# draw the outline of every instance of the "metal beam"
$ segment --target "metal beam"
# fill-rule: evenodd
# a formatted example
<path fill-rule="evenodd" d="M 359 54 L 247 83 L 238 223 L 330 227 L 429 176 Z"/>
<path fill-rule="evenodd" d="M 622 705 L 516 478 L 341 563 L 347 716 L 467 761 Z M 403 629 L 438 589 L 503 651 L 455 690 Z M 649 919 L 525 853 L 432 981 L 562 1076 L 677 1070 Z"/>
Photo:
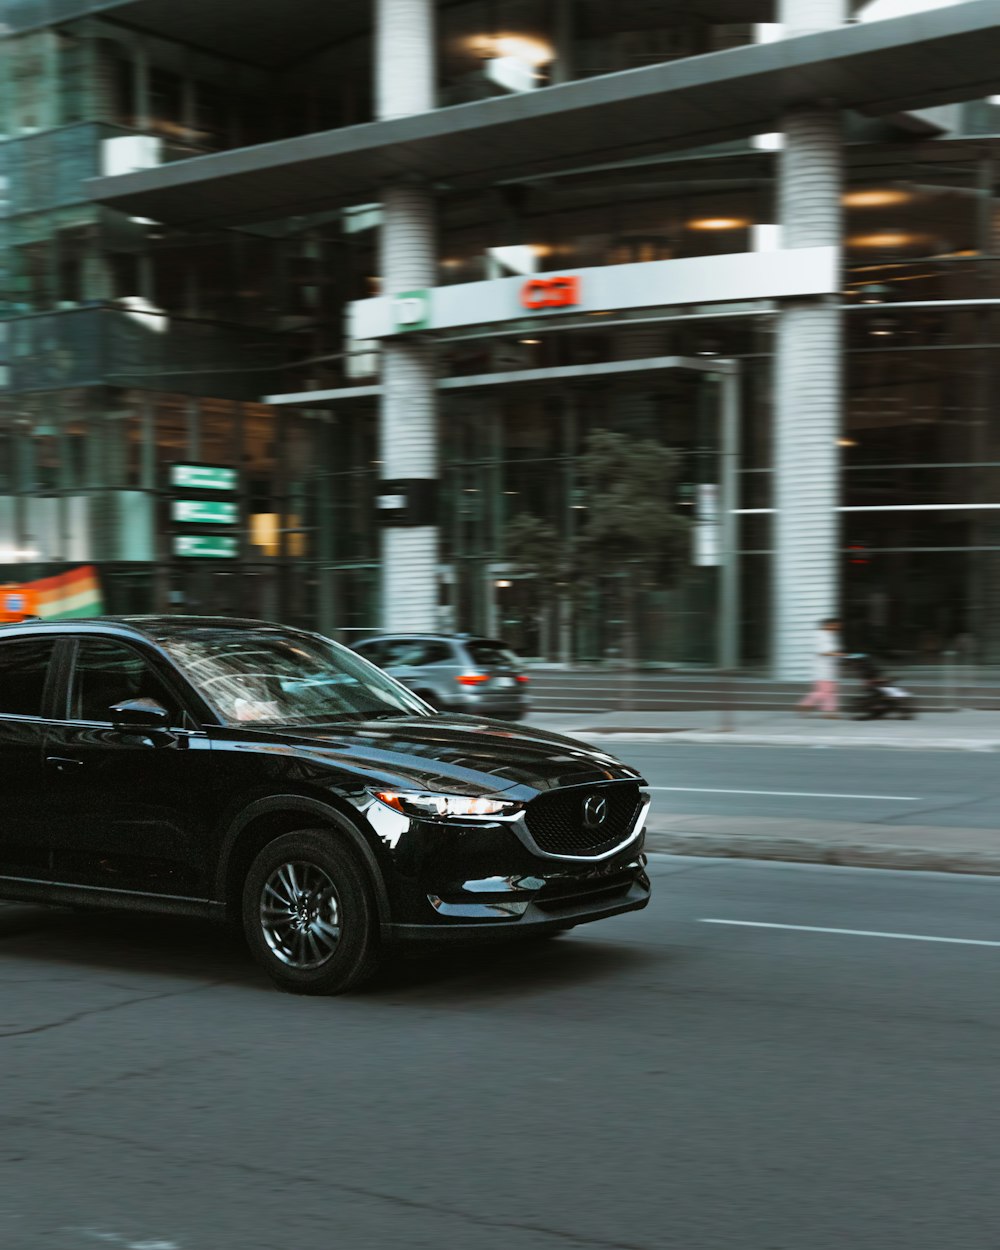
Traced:
<path fill-rule="evenodd" d="M 508 371 L 437 379 L 437 387 L 444 390 L 470 389 L 515 383 L 530 383 L 556 381 L 569 381 L 596 376 L 646 372 L 658 370 L 689 370 L 713 374 L 739 373 L 739 361 L 709 357 L 663 356 L 633 360 L 602 362 L 591 364 Z M 305 407 L 317 407 L 355 399 L 376 397 L 382 394 L 381 385 L 367 385 L 264 396 L 261 402 L 273 405 L 297 405 Z"/>

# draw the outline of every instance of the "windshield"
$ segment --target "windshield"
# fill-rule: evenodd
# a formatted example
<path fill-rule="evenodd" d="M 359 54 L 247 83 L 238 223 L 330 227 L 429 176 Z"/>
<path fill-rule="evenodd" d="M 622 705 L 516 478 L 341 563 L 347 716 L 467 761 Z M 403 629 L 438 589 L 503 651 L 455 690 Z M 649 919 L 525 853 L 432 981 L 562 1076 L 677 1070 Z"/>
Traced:
<path fill-rule="evenodd" d="M 262 727 L 315 726 L 341 721 L 430 714 L 426 706 L 401 685 L 351 651 L 316 636 L 277 629 L 203 627 L 163 637 L 159 641 L 226 724 Z"/>

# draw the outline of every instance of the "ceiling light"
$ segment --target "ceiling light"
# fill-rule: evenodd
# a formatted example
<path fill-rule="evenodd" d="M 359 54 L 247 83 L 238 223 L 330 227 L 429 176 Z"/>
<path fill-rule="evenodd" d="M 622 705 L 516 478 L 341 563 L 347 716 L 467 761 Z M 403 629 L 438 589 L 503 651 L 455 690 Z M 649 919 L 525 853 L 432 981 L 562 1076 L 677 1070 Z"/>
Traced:
<path fill-rule="evenodd" d="M 888 230 L 879 232 L 849 236 L 846 241 L 848 246 L 856 248 L 895 248 L 911 246 L 927 242 L 928 236 L 918 233 L 899 230 Z"/>
<path fill-rule="evenodd" d="M 686 223 L 689 229 L 714 231 L 745 228 L 751 224 L 749 219 L 732 217 L 710 217 L 708 218 L 694 219 Z"/>
<path fill-rule="evenodd" d="M 850 191 L 843 195 L 842 202 L 846 207 L 878 207 L 906 203 L 914 198 L 911 192 L 897 188 L 873 188 Z"/>
<path fill-rule="evenodd" d="M 554 49 L 547 43 L 530 37 L 510 34 L 495 36 L 490 42 L 492 55 L 513 57 L 526 63 L 538 67 L 550 63 L 554 58 Z"/>
<path fill-rule="evenodd" d="M 862 304 L 877 304 L 885 302 L 886 296 L 891 294 L 891 289 L 885 285 L 876 283 L 863 285 L 856 292 Z"/>

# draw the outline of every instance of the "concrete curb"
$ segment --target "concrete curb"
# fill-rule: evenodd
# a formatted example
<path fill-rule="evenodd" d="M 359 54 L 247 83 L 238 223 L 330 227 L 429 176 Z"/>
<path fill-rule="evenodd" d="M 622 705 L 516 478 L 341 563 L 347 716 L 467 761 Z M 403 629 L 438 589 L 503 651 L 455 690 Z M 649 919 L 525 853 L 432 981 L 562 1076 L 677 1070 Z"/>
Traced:
<path fill-rule="evenodd" d="M 888 844 L 877 845 L 742 834 L 666 832 L 647 831 L 646 850 L 688 856 L 768 860 L 901 870 L 928 871 L 988 875 L 1000 875 L 1000 847 L 995 851 L 966 848 L 928 848 Z"/>

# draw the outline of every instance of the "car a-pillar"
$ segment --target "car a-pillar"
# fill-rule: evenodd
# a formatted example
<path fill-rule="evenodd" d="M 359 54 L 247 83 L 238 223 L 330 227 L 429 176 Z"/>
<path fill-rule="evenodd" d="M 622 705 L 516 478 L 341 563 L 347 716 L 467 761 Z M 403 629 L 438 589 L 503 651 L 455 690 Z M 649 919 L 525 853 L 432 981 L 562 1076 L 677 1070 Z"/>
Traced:
<path fill-rule="evenodd" d="M 402 319 L 403 332 L 385 340 L 382 348 L 379 441 L 381 476 L 378 501 L 381 524 L 381 628 L 390 631 L 434 630 L 438 625 L 439 538 L 437 520 L 438 443 L 435 351 L 433 343 L 419 332 L 420 316 Z M 384 120 L 432 111 L 437 103 L 433 0 L 376 0 L 375 87 L 377 118 Z M 436 281 L 435 203 L 429 187 L 404 180 L 383 188 L 380 263 L 383 293 L 400 301 L 409 293 L 415 303 Z"/>

